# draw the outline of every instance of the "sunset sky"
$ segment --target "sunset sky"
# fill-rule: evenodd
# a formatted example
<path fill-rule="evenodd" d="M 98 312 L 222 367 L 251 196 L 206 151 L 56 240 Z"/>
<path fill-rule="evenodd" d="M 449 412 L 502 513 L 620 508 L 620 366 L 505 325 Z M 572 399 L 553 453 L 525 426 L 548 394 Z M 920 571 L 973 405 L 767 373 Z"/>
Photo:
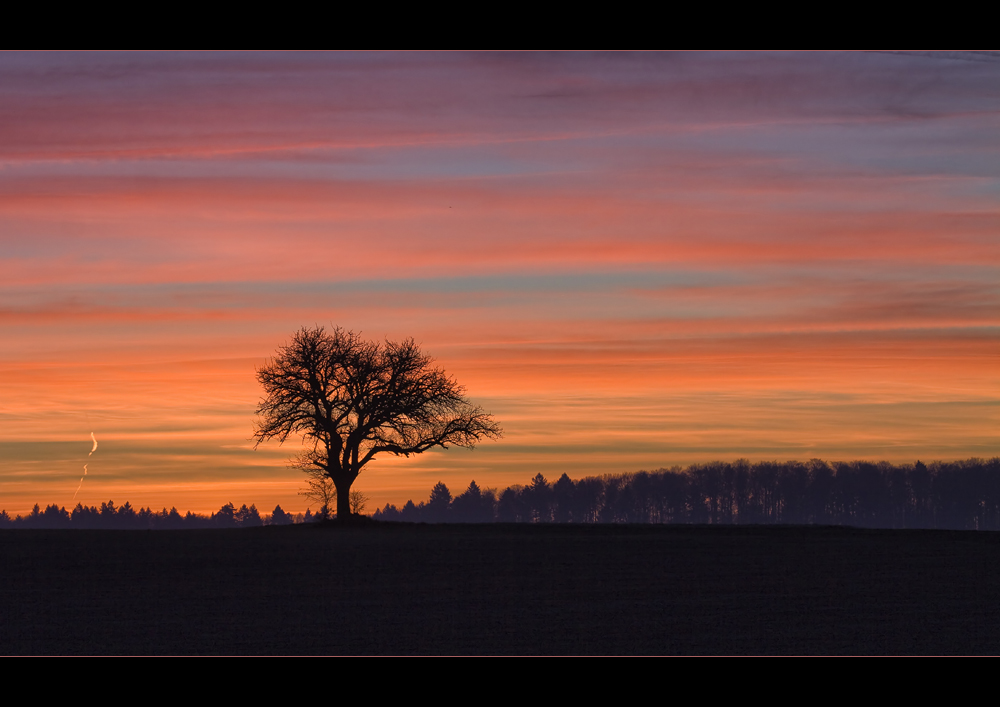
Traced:
<path fill-rule="evenodd" d="M 71 507 L 85 464 L 90 466 L 75 501 L 210 512 L 227 502 L 304 512 L 301 473 L 286 466 L 301 444 L 252 446 L 252 422 L 261 393 L 254 371 L 301 326 L 345 327 L 377 340 L 412 337 L 504 427 L 504 439 L 405 459 L 378 458 L 354 485 L 372 498 L 367 509 L 424 499 L 438 480 L 458 494 L 470 483 L 502 488 L 541 473 L 550 479 L 647 470 L 711 460 L 939 460 L 1000 455 L 1000 53 L 340 54 L 202 54 L 0 53 L 0 509 L 25 514 L 35 502 Z"/>

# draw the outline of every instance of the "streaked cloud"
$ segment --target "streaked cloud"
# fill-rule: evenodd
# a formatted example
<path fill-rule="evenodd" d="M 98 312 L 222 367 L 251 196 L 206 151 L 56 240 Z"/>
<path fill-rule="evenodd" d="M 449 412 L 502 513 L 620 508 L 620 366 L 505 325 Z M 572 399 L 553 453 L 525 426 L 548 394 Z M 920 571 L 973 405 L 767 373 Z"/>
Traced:
<path fill-rule="evenodd" d="M 250 450 L 248 438 L 257 397 L 254 369 L 301 325 L 343 325 L 375 338 L 412 336 L 503 422 L 504 441 L 407 460 L 380 460 L 358 481 L 378 505 L 419 496 L 434 484 L 500 486 L 544 475 L 620 472 L 716 458 L 883 458 L 895 461 L 1000 454 L 1000 289 L 999 58 L 990 52 L 945 53 L 371 54 L 311 53 L 33 53 L 0 55 L 0 381 L 0 506 L 21 513 L 36 502 L 69 503 L 92 429 L 102 441 L 79 499 L 210 510 L 230 501 L 301 509 L 297 477 L 283 465 L 295 447 Z"/>

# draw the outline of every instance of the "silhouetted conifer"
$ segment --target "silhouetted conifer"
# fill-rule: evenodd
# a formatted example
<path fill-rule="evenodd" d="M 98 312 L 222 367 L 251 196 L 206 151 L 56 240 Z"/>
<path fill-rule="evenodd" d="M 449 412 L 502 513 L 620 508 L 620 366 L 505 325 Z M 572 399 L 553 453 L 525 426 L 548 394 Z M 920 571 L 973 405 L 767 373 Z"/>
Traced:
<path fill-rule="evenodd" d="M 239 527 L 259 527 L 264 524 L 254 503 L 248 508 L 244 503 L 236 514 L 236 522 Z"/>
<path fill-rule="evenodd" d="M 400 512 L 401 520 L 408 522 L 419 522 L 423 520 L 420 510 L 424 504 L 420 504 L 419 507 L 414 504 L 412 500 L 408 500 L 404 505 Z"/>
<path fill-rule="evenodd" d="M 452 520 L 456 522 L 469 523 L 480 523 L 493 522 L 495 518 L 494 504 L 495 500 L 491 491 L 484 492 L 473 479 L 466 491 L 453 499 L 451 506 Z"/>
<path fill-rule="evenodd" d="M 376 520 L 393 522 L 402 520 L 400 512 L 395 505 L 388 504 L 381 510 L 377 509 L 372 517 Z"/>
<path fill-rule="evenodd" d="M 292 523 L 293 521 L 292 517 L 287 514 L 278 504 L 270 515 L 269 524 L 272 525 L 287 525 Z"/>
<path fill-rule="evenodd" d="M 450 521 L 450 509 L 452 500 L 452 496 L 446 485 L 439 481 L 431 491 L 429 500 L 424 510 L 425 520 L 428 522 L 440 523 Z"/>
<path fill-rule="evenodd" d="M 551 490 L 546 478 L 539 472 L 532 480 L 529 486 L 525 487 L 522 492 L 528 518 L 532 522 L 550 522 L 552 518 L 551 507 Z"/>
<path fill-rule="evenodd" d="M 221 528 L 233 528 L 237 526 L 236 509 L 231 502 L 224 505 L 215 513 L 211 517 L 212 524 L 216 527 Z"/>
<path fill-rule="evenodd" d="M 520 486 L 512 486 L 504 490 L 500 495 L 497 501 L 497 518 L 499 522 L 505 522 L 510 523 L 522 521 L 521 505 L 522 505 L 519 495 Z"/>

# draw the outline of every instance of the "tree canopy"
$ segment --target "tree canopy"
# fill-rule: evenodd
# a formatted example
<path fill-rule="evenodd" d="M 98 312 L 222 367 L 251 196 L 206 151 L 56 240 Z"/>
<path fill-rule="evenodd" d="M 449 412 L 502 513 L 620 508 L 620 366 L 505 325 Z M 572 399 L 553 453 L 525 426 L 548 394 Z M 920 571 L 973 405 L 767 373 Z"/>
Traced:
<path fill-rule="evenodd" d="M 380 453 L 408 456 L 436 447 L 461 446 L 470 448 L 483 438 L 499 438 L 503 432 L 492 416 L 466 399 L 464 388 L 434 365 L 432 359 L 421 352 L 413 339 L 381 343 L 363 340 L 359 334 L 338 327 L 328 333 L 323 327 L 303 328 L 270 360 L 257 370 L 257 379 L 265 391 L 258 407 L 254 432 L 255 446 L 272 438 L 282 443 L 291 435 L 302 436 L 306 448 L 295 463 L 304 470 L 319 469 L 334 482 L 337 492 L 337 512 L 340 519 L 350 518 L 350 488 L 364 466 Z"/>

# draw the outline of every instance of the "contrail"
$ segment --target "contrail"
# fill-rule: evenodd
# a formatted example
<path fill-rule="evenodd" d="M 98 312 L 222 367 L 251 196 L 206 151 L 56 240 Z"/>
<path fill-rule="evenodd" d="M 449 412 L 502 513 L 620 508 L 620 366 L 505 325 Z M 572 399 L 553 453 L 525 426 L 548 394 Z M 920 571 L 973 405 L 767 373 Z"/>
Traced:
<path fill-rule="evenodd" d="M 82 477 L 81 478 L 80 482 L 76 491 L 74 494 L 73 501 L 76 497 L 79 491 L 82 486 L 83 480 L 87 473 L 87 464 L 85 464 L 84 467 L 84 473 Z"/>
<path fill-rule="evenodd" d="M 81 479 L 77 489 L 73 496 L 74 502 L 79 491 L 82 486 L 83 481 L 87 474 L 87 468 L 88 464 L 84 464 L 84 473 Z M 88 457 L 92 455 L 94 451 L 96 451 L 98 447 L 98 443 L 95 436 L 93 432 L 91 432 L 91 436 L 93 441 L 93 446 L 90 452 L 88 453 Z"/>

